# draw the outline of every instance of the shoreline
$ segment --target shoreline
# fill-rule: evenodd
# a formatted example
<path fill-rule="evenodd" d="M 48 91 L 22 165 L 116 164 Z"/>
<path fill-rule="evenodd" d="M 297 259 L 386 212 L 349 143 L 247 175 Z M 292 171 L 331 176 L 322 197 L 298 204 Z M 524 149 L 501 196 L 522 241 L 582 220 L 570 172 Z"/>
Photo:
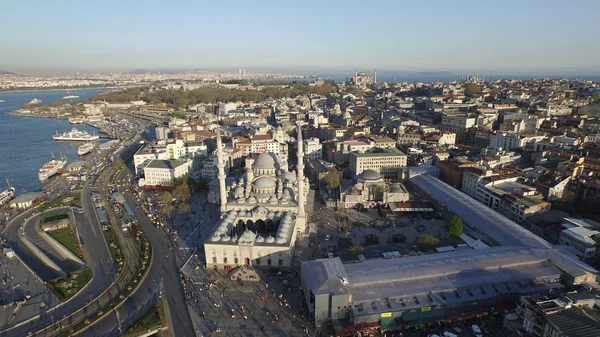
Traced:
<path fill-rule="evenodd" d="M 101 86 L 95 86 L 93 87 L 80 88 L 76 87 L 72 88 L 42 89 L 18 89 L 14 90 L 0 91 L 0 95 L 3 94 L 21 93 L 36 92 L 42 92 L 63 91 L 89 90 L 107 88 L 111 88 L 113 87 Z M 114 87 L 117 88 L 119 87 Z"/>

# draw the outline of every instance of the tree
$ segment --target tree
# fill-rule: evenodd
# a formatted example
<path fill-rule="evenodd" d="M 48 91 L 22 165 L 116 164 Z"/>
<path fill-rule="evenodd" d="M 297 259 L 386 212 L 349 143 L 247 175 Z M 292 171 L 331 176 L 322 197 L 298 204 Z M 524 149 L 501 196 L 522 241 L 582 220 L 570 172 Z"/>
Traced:
<path fill-rule="evenodd" d="M 469 97 L 475 96 L 481 94 L 482 92 L 481 87 L 478 85 L 474 83 L 468 83 L 467 85 L 466 83 L 464 90 L 464 94 Z"/>
<path fill-rule="evenodd" d="M 174 207 L 173 208 L 172 201 L 173 197 L 171 193 L 166 191 L 159 194 L 158 199 L 161 213 L 166 216 L 170 216 L 173 211 Z"/>
<path fill-rule="evenodd" d="M 446 230 L 451 236 L 456 237 L 460 236 L 462 234 L 463 230 L 463 221 L 459 216 L 453 215 L 446 224 L 445 226 Z"/>
<path fill-rule="evenodd" d="M 432 248 L 434 248 L 438 245 L 440 240 L 437 238 L 429 234 L 422 234 L 417 240 L 417 245 L 422 251 L 426 251 Z"/>
<path fill-rule="evenodd" d="M 329 169 L 327 174 L 325 174 L 324 178 L 323 178 L 329 188 L 333 190 L 339 186 L 341 182 L 341 179 L 339 173 L 336 168 L 331 168 Z"/>
<path fill-rule="evenodd" d="M 360 243 L 356 243 L 351 247 L 351 251 L 354 257 L 354 262 L 355 262 L 358 255 L 364 251 L 364 249 Z"/>
<path fill-rule="evenodd" d="M 187 183 L 183 183 L 176 186 L 173 192 L 173 197 L 179 200 L 184 201 L 188 200 L 191 196 L 191 192 L 188 184 Z"/>
<path fill-rule="evenodd" d="M 191 205 L 187 202 L 183 202 L 179 204 L 178 208 L 180 213 L 186 213 L 190 211 L 191 211 Z"/>

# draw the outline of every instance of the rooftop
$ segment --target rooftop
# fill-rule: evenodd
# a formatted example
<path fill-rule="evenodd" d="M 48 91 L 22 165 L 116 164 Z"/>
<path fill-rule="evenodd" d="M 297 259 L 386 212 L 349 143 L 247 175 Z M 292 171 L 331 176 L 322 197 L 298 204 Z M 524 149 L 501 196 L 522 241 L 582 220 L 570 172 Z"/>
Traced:
<path fill-rule="evenodd" d="M 151 160 L 146 167 L 146 168 L 167 169 L 174 169 L 182 165 L 186 164 L 186 162 L 185 161 L 175 160 Z"/>
<path fill-rule="evenodd" d="M 395 148 L 375 148 L 370 151 L 363 153 L 352 152 L 351 155 L 353 155 L 357 157 L 374 157 L 395 156 L 406 156 L 404 153 L 399 150 Z"/>

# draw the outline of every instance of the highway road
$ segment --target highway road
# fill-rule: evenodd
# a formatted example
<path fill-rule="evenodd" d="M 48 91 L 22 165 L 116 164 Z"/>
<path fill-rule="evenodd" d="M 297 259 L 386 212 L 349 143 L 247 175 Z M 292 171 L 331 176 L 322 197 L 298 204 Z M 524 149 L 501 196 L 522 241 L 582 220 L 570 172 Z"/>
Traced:
<path fill-rule="evenodd" d="M 140 227 L 146 235 L 151 245 L 153 253 L 153 260 L 147 275 L 143 282 L 127 299 L 124 304 L 99 320 L 87 329 L 76 336 L 118 336 L 120 331 L 124 330 L 132 324 L 156 303 L 161 293 L 165 297 L 171 321 L 170 332 L 171 336 L 195 336 L 194 329 L 189 314 L 174 252 L 173 244 L 163 230 L 155 228 L 143 211 L 135 207 L 137 201 L 133 195 L 121 188 L 124 197 L 129 206 L 133 211 Z M 130 181 L 133 170 L 129 162 L 129 166 L 120 173 L 116 180 Z M 137 150 L 138 146 L 134 145 L 121 157 L 125 161 Z"/>

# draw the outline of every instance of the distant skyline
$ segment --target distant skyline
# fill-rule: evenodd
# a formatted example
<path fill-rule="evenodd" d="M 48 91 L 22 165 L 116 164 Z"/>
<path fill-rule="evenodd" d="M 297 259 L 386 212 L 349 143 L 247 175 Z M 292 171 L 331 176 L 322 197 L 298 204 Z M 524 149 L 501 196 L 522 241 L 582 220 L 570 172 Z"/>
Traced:
<path fill-rule="evenodd" d="M 588 0 L 569 2 L 550 0 L 507 1 L 497 2 L 432 0 L 425 2 L 391 1 L 258 1 L 199 2 L 181 1 L 69 1 L 51 2 L 34 0 L 25 2 L 12 1 L 3 4 L 0 16 L 0 29 L 4 32 L 0 49 L 0 70 L 41 74 L 85 72 L 130 71 L 140 68 L 157 69 L 218 69 L 315 73 L 336 73 L 355 70 L 416 71 L 482 72 L 501 74 L 528 74 L 571 75 L 600 73 L 600 46 L 594 26 L 600 7 L 600 1 Z"/>

